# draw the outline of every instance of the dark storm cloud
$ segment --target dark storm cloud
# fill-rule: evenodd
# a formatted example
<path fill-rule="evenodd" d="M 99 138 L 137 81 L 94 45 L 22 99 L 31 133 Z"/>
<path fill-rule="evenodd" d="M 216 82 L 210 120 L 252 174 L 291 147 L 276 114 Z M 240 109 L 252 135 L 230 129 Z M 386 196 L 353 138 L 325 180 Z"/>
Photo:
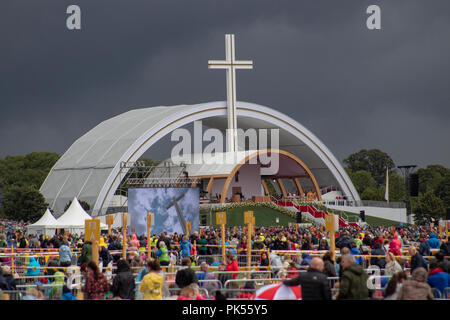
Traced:
<path fill-rule="evenodd" d="M 0 132 L 1 142 L 0 157 L 42 150 L 62 153 L 79 137 L 100 122 L 130 109 L 147 106 L 197 103 L 225 99 L 225 72 L 207 69 L 207 59 L 224 59 L 224 33 L 236 33 L 237 59 L 254 59 L 255 70 L 238 71 L 237 99 L 266 105 L 284 112 L 304 125 L 323 141 L 340 160 L 362 148 L 378 148 L 389 153 L 397 164 L 414 163 L 423 166 L 434 162 L 450 166 L 449 130 L 450 40 L 450 2 L 443 0 L 430 3 L 422 1 L 275 1 L 271 0 L 235 1 L 144 1 L 140 0 L 102 1 L 41 1 L 3 0 L 0 4 Z M 82 31 L 70 31 L 65 28 L 66 9 L 69 4 L 79 4 L 82 11 Z M 366 7 L 371 4 L 379 4 L 382 10 L 382 31 L 369 31 L 366 27 Z"/>

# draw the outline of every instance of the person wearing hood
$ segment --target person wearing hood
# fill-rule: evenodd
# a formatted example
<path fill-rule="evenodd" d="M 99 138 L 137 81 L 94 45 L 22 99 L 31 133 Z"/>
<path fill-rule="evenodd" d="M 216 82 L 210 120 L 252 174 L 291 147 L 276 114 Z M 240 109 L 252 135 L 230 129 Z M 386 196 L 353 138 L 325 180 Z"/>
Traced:
<path fill-rule="evenodd" d="M 439 239 L 437 237 L 435 233 L 431 233 L 429 238 L 428 241 L 429 247 L 432 249 L 439 249 L 441 244 Z"/>
<path fill-rule="evenodd" d="M 182 241 L 180 245 L 180 249 L 182 257 L 183 258 L 190 258 L 191 255 L 192 245 L 188 240 L 188 238 L 187 236 L 183 236 Z"/>
<path fill-rule="evenodd" d="M 99 245 L 98 247 L 99 251 L 99 258 L 100 258 L 104 268 L 105 267 L 113 260 L 113 258 L 106 246 Z"/>
<path fill-rule="evenodd" d="M 381 243 L 377 242 L 375 245 L 374 249 L 372 249 L 372 251 L 371 255 L 375 257 L 371 257 L 370 265 L 376 265 L 382 269 L 384 269 L 385 265 L 386 265 L 386 261 L 384 257 L 376 257 L 379 256 L 385 256 L 386 253 Z"/>
<path fill-rule="evenodd" d="M 397 296 L 397 300 L 430 300 L 434 299 L 433 294 L 431 288 L 427 282 L 427 272 L 425 268 L 420 267 L 415 269 L 412 273 L 412 278 L 408 280 L 404 281 L 404 282 Z"/>
<path fill-rule="evenodd" d="M 362 265 L 363 261 L 363 260 L 361 256 L 361 252 L 357 249 L 357 244 L 354 242 L 351 243 L 351 248 L 350 253 L 353 255 L 358 256 L 360 257 L 355 257 L 356 262 L 358 265 Z"/>
<path fill-rule="evenodd" d="M 121 259 L 117 263 L 117 274 L 114 278 L 113 283 L 111 287 L 111 291 L 114 297 L 119 297 L 122 299 L 130 300 L 134 300 L 135 296 L 135 282 L 134 277 L 131 271 L 130 266 L 127 260 Z"/>
<path fill-rule="evenodd" d="M 434 259 L 430 264 L 430 270 L 427 282 L 431 287 L 436 289 L 436 290 L 440 291 L 440 295 L 443 296 L 444 294 L 444 290 L 446 287 L 450 287 L 450 274 L 446 272 L 441 268 L 439 266 L 437 260 Z"/>
<path fill-rule="evenodd" d="M 63 292 L 62 290 L 65 283 L 65 277 L 64 273 L 60 271 L 56 271 L 54 274 L 54 277 L 50 287 L 49 294 L 49 300 L 58 299 L 62 298 Z"/>
<path fill-rule="evenodd" d="M 79 264 L 82 265 L 84 263 L 89 263 L 92 259 L 92 243 L 89 241 L 88 241 L 84 243 L 82 247 L 80 261 L 79 259 Z"/>
<path fill-rule="evenodd" d="M 100 237 L 99 242 L 99 246 L 102 247 L 106 248 L 106 249 L 108 248 L 103 237 Z"/>
<path fill-rule="evenodd" d="M 302 260 L 300 264 L 302 266 L 310 266 L 311 261 L 313 257 L 310 255 L 306 253 L 303 253 L 302 256 Z"/>
<path fill-rule="evenodd" d="M 367 282 L 368 276 L 364 269 L 360 265 L 356 264 L 355 257 L 351 254 L 346 254 L 341 257 L 341 262 L 342 276 L 340 277 L 339 288 L 339 292 L 337 298 L 339 300 L 360 300 L 369 298 L 369 290 L 367 286 Z"/>
<path fill-rule="evenodd" d="M 420 243 L 419 248 L 418 250 L 421 256 L 431 256 L 430 246 L 428 240 L 426 239 L 424 234 L 423 233 L 420 239 Z"/>
<path fill-rule="evenodd" d="M 30 257 L 30 263 L 28 264 L 26 276 L 38 276 L 40 273 L 40 265 L 36 260 L 34 257 Z"/>
<path fill-rule="evenodd" d="M 139 249 L 140 243 L 135 233 L 132 234 L 131 246 L 137 249 L 138 247 Z"/>
<path fill-rule="evenodd" d="M 401 243 L 399 239 L 398 238 L 398 233 L 394 234 L 393 239 L 389 244 L 389 252 L 391 252 L 396 256 L 401 256 Z"/>

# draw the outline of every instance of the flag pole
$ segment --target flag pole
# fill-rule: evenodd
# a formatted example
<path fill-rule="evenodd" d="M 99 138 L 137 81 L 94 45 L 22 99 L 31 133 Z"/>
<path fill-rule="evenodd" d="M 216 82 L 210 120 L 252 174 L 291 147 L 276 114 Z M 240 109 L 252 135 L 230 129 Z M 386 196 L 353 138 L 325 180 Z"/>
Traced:
<path fill-rule="evenodd" d="M 385 200 L 386 200 L 388 204 L 389 202 L 389 175 L 388 166 L 386 166 L 386 179 L 385 196 Z"/>

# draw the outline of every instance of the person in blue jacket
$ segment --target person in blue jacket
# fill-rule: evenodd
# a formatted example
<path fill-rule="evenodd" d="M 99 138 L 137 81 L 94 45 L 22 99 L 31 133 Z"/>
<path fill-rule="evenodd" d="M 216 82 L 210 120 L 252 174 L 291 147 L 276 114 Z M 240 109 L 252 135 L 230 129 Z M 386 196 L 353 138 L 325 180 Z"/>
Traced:
<path fill-rule="evenodd" d="M 63 288 L 63 294 L 60 300 L 76 300 L 78 299 L 74 296 L 73 295 L 71 291 L 67 286 L 68 285 L 64 285 Z"/>
<path fill-rule="evenodd" d="M 353 255 L 361 255 L 360 251 L 357 248 L 356 242 L 352 242 L 351 244 L 352 248 L 351 247 L 350 253 Z M 355 257 L 356 263 L 360 265 L 362 265 L 363 260 L 361 256 L 359 257 Z"/>
<path fill-rule="evenodd" d="M 34 257 L 30 257 L 30 262 L 27 268 L 27 276 L 38 276 L 40 273 L 40 265 L 36 260 Z"/>
<path fill-rule="evenodd" d="M 429 238 L 428 241 L 429 245 L 431 249 L 439 249 L 441 245 L 439 240 L 436 235 L 437 234 L 431 233 Z"/>
<path fill-rule="evenodd" d="M 450 287 L 450 274 L 442 270 L 438 265 L 437 261 L 434 258 L 433 260 L 430 264 L 430 270 L 427 282 L 432 288 L 436 288 L 440 293 L 442 297 L 444 294 L 444 290 L 446 287 Z"/>
<path fill-rule="evenodd" d="M 189 259 L 191 255 L 192 245 L 188 240 L 187 236 L 185 236 L 184 235 L 183 240 L 180 245 L 180 247 L 182 258 L 186 258 L 187 256 Z"/>

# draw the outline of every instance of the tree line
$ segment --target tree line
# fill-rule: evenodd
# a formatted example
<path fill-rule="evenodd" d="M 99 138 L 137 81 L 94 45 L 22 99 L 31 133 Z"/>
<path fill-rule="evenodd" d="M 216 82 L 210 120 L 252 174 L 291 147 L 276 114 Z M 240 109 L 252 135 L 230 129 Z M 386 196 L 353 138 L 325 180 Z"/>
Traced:
<path fill-rule="evenodd" d="M 362 200 L 368 200 L 385 201 L 386 179 L 386 168 L 388 169 L 389 181 L 389 201 L 394 202 L 404 202 L 408 201 L 409 190 L 404 178 L 392 159 L 388 154 L 376 149 L 367 150 L 363 149 L 356 153 L 353 153 L 344 160 L 345 169 L 358 192 Z M 434 164 L 414 171 L 418 176 L 418 196 L 411 198 L 411 209 L 417 224 L 426 224 L 435 219 L 445 218 L 446 212 L 450 206 L 450 169 L 438 164 Z"/>

